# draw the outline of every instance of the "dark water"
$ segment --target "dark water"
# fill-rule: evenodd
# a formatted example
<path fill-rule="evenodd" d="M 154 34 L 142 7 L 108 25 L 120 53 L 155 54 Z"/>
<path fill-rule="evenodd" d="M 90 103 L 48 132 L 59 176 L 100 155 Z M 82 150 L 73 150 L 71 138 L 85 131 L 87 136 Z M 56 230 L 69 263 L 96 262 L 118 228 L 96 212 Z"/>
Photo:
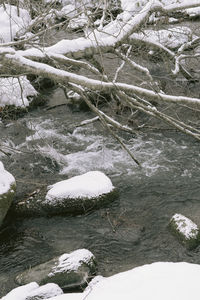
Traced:
<path fill-rule="evenodd" d="M 99 123 L 96 123 L 75 129 L 74 125 L 85 119 L 92 117 L 90 112 L 72 112 L 66 105 L 49 111 L 44 108 L 39 109 L 12 123 L 5 125 L 1 124 L 0 132 L 2 143 L 10 148 L 11 157 L 0 156 L 6 167 L 16 177 L 18 189 L 17 194 L 17 200 L 23 199 L 25 195 L 47 184 L 92 170 L 102 170 L 111 178 L 113 183 L 119 190 L 119 198 L 106 207 L 81 216 L 59 216 L 48 218 L 26 218 L 8 217 L 6 225 L 0 234 L 0 279 L 1 285 L 0 292 L 1 296 L 15 287 L 14 278 L 19 272 L 50 259 L 54 256 L 80 248 L 86 248 L 93 252 L 97 260 L 99 274 L 106 276 L 144 264 L 156 261 L 183 261 L 200 263 L 200 246 L 191 252 L 181 245 L 170 233 L 167 227 L 170 219 L 174 213 L 182 213 L 200 225 L 200 180 L 199 169 L 200 165 L 199 150 L 199 143 L 187 137 L 172 131 L 154 132 L 147 132 L 134 137 L 128 135 L 123 138 L 142 165 L 142 170 L 137 167 L 115 141 L 104 133 Z"/>

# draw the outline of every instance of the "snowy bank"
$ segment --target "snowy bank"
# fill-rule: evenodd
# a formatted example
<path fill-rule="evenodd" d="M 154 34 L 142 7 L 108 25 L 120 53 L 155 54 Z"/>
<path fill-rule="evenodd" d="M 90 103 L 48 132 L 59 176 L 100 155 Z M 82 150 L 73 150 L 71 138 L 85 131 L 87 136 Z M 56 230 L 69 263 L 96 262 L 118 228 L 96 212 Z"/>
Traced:
<path fill-rule="evenodd" d="M 32 282 L 24 286 L 16 288 L 11 291 L 4 297 L 0 300 L 25 300 L 29 293 L 37 289 L 39 286 L 36 282 Z"/>
<path fill-rule="evenodd" d="M 37 95 L 37 92 L 26 77 L 24 76 L 20 76 L 19 78 L 15 78 L 11 77 L 7 78 L 1 78 L 0 81 L 0 107 L 3 107 L 7 105 L 13 105 L 17 107 L 25 107 L 29 105 L 29 99 L 32 98 Z"/>
<path fill-rule="evenodd" d="M 70 253 L 65 253 L 62 255 L 42 264 L 36 266 L 20 274 L 16 278 L 16 282 L 21 285 L 26 284 L 30 282 L 37 281 L 38 284 L 54 283 L 58 284 L 60 287 L 65 289 L 79 288 L 87 284 L 90 280 L 91 276 L 95 273 L 96 269 L 95 257 L 89 250 L 85 249 L 79 249 Z"/>
<path fill-rule="evenodd" d="M 96 284 L 86 298 L 88 300 L 94 300 L 111 299 L 120 300 L 124 299 L 129 300 L 145 300 L 149 299 L 154 300 L 172 300 L 176 299 L 187 300 L 191 299 L 195 300 L 199 299 L 199 286 L 200 266 L 198 265 L 186 263 L 159 262 L 138 267 L 126 272 L 120 273 L 102 280 Z"/>
<path fill-rule="evenodd" d="M 23 34 L 23 32 L 31 21 L 31 18 L 27 10 L 19 8 L 19 12 L 17 8 L 17 7 L 12 5 L 6 4 L 2 5 L 0 5 L 0 26 L 1 30 L 0 31 L 0 43 L 6 43 L 12 41 L 16 35 L 20 30 Z"/>
<path fill-rule="evenodd" d="M 135 268 L 131 270 L 114 275 L 107 278 L 102 278 L 92 285 L 87 288 L 83 293 L 74 293 L 66 294 L 51 298 L 48 300 L 99 300 L 106 299 L 123 300 L 121 299 L 130 300 L 148 300 L 146 299 L 155 300 L 190 300 L 188 299 L 199 300 L 199 287 L 200 265 L 183 262 L 176 263 L 170 262 L 158 262 Z"/>
<path fill-rule="evenodd" d="M 40 287 L 39 286 L 36 282 L 32 282 L 30 283 L 25 285 L 14 289 L 10 292 L 4 297 L 3 296 L 2 300 L 39 300 L 51 298 L 59 295 L 63 294 L 63 292 L 59 286 L 53 283 L 51 283 L 44 285 Z"/>
<path fill-rule="evenodd" d="M 175 26 L 177 27 L 172 27 L 167 29 L 155 30 L 150 29 L 146 30 L 145 30 L 141 33 L 135 33 L 130 37 L 133 38 L 138 38 L 141 40 L 146 40 L 150 41 L 154 43 L 159 43 L 171 49 L 175 49 L 179 47 L 183 44 L 187 42 L 192 40 L 195 36 L 192 32 L 191 29 L 185 26 Z"/>
<path fill-rule="evenodd" d="M 14 177 L 7 171 L 5 170 L 2 162 L 0 160 L 0 227 L 4 219 L 11 204 L 15 194 L 16 184 Z"/>

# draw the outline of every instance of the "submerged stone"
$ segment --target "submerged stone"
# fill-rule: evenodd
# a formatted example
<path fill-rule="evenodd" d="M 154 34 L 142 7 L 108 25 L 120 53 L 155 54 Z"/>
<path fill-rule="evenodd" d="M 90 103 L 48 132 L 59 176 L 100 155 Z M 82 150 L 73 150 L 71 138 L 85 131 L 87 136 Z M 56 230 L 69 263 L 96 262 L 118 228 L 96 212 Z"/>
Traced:
<path fill-rule="evenodd" d="M 15 194 L 16 188 L 16 183 L 14 177 L 9 172 L 5 170 L 2 162 L 0 160 L 0 226 L 1 226 L 4 219 L 11 204 Z"/>
<path fill-rule="evenodd" d="M 171 219 L 169 224 L 170 228 L 173 232 L 179 239 L 180 241 L 190 249 L 192 249 L 196 247 L 199 244 L 200 240 L 199 229 L 197 225 L 192 221 L 188 218 L 180 214 L 175 214 Z"/>
<path fill-rule="evenodd" d="M 95 273 L 96 267 L 94 255 L 88 250 L 84 249 L 79 249 L 68 254 L 66 253 L 49 261 L 42 264 L 36 266 L 20 274 L 16 277 L 16 281 L 19 285 L 23 285 L 36 280 L 38 284 L 55 283 L 65 290 L 78 289 L 87 284 Z"/>

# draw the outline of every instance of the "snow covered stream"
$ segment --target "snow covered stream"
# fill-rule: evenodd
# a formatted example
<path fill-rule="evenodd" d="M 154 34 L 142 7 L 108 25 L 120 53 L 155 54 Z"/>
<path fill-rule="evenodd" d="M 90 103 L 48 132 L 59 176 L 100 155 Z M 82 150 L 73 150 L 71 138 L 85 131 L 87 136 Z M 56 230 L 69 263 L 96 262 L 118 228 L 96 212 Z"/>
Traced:
<path fill-rule="evenodd" d="M 18 200 L 24 199 L 36 190 L 61 180 L 93 170 L 103 171 L 112 181 L 119 190 L 119 198 L 108 206 L 85 215 L 73 217 L 67 216 L 59 216 L 48 218 L 30 218 L 22 219 L 9 216 L 7 225 L 0 233 L 0 279 L 2 286 L 0 293 L 3 295 L 15 287 L 14 278 L 17 273 L 60 254 L 82 248 L 88 249 L 97 257 L 99 274 L 107 276 L 141 265 L 157 261 L 184 261 L 196 263 L 200 263 L 199 246 L 192 252 L 187 250 L 169 233 L 167 226 L 172 216 L 176 213 L 180 213 L 190 218 L 199 226 L 200 213 L 199 194 L 199 144 L 186 137 L 171 131 L 155 132 L 148 132 L 134 137 L 127 135 L 123 136 L 124 140 L 142 165 L 142 169 L 138 168 L 114 140 L 104 132 L 98 122 L 81 127 L 74 126 L 82 121 L 94 117 L 90 112 L 71 111 L 66 105 L 51 110 L 39 109 L 14 122 L 6 124 L 1 123 L 0 137 L 5 150 L 10 152 L 12 156 L 8 157 L 1 154 L 1 158 L 7 170 L 16 177 L 18 189 Z"/>

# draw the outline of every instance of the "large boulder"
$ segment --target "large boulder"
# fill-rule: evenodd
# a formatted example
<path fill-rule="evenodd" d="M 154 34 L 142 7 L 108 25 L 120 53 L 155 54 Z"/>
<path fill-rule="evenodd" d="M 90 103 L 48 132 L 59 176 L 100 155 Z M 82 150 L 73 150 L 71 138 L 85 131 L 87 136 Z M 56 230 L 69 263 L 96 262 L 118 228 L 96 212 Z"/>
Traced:
<path fill-rule="evenodd" d="M 58 182 L 48 187 L 49 188 L 48 192 L 44 196 L 43 191 L 35 194 L 24 201 L 21 201 L 16 204 L 14 208 L 16 214 L 27 216 L 45 215 L 68 214 L 77 214 L 84 213 L 102 206 L 109 203 L 117 198 L 117 191 L 113 185 L 111 181 L 104 173 L 97 171 L 92 171 L 86 173 L 82 175 L 76 176 L 69 179 Z"/>
<path fill-rule="evenodd" d="M 106 202 L 113 200 L 116 196 L 116 190 L 112 184 L 111 180 L 103 173 L 98 171 L 92 171 L 86 173 L 82 175 L 76 176 L 66 180 L 56 183 L 50 187 L 45 199 L 42 203 L 42 206 L 45 211 L 56 211 L 62 213 L 62 212 L 73 213 L 85 212 L 93 208 L 101 206 Z"/>
<path fill-rule="evenodd" d="M 79 249 L 68 254 L 66 253 L 49 261 L 42 264 L 36 266 L 18 275 L 16 279 L 17 284 L 22 285 L 26 284 L 33 281 L 37 281 L 38 284 L 55 283 L 65 290 L 78 289 L 86 285 L 88 281 L 92 278 L 92 276 L 95 272 L 95 259 L 93 254 L 89 250 L 83 249 Z"/>
<path fill-rule="evenodd" d="M 40 287 L 39 286 L 36 282 L 32 282 L 30 283 L 14 289 L 1 299 L 4 300 L 40 300 L 47 299 L 63 294 L 63 292 L 61 288 L 57 285 L 53 283 L 51 283 L 44 285 Z"/>
<path fill-rule="evenodd" d="M 0 160 L 0 226 L 1 226 L 4 219 L 11 204 L 15 194 L 16 187 L 16 183 L 14 177 L 9 172 L 5 170 L 2 162 Z"/>

